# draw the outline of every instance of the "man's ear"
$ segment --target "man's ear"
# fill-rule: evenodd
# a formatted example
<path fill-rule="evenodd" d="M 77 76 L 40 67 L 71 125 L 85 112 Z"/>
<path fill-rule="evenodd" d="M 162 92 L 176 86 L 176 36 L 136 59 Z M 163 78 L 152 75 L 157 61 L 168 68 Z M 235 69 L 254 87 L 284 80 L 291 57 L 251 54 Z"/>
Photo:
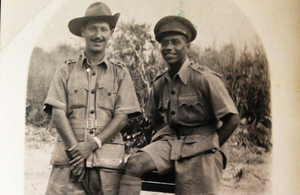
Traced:
<path fill-rule="evenodd" d="M 192 44 L 188 43 L 186 45 L 187 50 L 186 48 L 186 53 L 189 53 L 190 51 L 191 45 Z"/>
<path fill-rule="evenodd" d="M 189 50 L 191 46 L 191 43 L 187 43 L 186 45 Z"/>
<path fill-rule="evenodd" d="M 82 25 L 81 27 L 81 36 L 84 37 L 85 37 L 84 33 L 84 29 L 85 29 Z"/>
<path fill-rule="evenodd" d="M 187 42 L 186 47 L 185 53 L 186 53 L 188 57 L 190 57 L 189 54 L 190 56 L 190 51 L 191 45 L 192 44 L 188 43 Z"/>
<path fill-rule="evenodd" d="M 114 34 L 114 29 L 111 29 L 110 32 L 110 37 L 109 35 L 108 40 L 111 40 L 112 38 L 113 32 Z"/>
<path fill-rule="evenodd" d="M 114 32 L 114 29 L 111 29 L 110 32 L 111 37 L 112 36 Z"/>

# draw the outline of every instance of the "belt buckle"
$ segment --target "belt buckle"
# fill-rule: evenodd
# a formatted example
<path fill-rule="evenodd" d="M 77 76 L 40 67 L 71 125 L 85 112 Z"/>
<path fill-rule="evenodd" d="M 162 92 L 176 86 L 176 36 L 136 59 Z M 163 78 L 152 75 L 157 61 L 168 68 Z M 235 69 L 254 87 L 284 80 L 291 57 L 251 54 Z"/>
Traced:
<path fill-rule="evenodd" d="M 87 129 L 94 129 L 95 127 L 95 120 L 91 118 L 88 118 L 87 121 Z"/>

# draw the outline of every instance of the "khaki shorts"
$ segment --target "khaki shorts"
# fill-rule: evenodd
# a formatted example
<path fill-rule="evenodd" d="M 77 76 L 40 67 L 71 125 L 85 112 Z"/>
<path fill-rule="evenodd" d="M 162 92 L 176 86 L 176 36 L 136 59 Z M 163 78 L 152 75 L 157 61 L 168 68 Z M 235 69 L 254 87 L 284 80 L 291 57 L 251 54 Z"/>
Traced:
<path fill-rule="evenodd" d="M 220 151 L 217 150 L 216 152 L 203 154 L 196 156 L 175 161 L 170 160 L 170 157 L 173 140 L 177 138 L 174 136 L 165 136 L 164 138 L 153 142 L 148 145 L 140 150 L 149 154 L 155 164 L 159 174 L 163 174 L 168 172 L 175 171 L 175 179 L 176 185 L 175 190 L 176 194 L 200 194 L 211 195 L 218 194 L 220 184 L 222 179 L 223 161 L 223 157 Z"/>
<path fill-rule="evenodd" d="M 93 195 L 102 195 L 111 194 L 118 195 L 121 178 L 124 172 L 117 170 L 94 168 L 86 168 L 85 176 L 84 180 Z M 74 177 L 71 172 L 70 166 L 53 166 L 48 185 L 45 195 L 64 195 L 68 194 L 77 195 L 86 195 L 81 183 L 74 181 Z M 101 180 L 100 178 L 106 178 Z"/>

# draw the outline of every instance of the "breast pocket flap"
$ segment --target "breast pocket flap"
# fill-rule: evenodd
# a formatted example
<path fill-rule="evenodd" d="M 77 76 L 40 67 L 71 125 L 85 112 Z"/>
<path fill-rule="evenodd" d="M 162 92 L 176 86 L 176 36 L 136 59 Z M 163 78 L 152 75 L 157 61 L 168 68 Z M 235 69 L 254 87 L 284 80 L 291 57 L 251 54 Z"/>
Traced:
<path fill-rule="evenodd" d="M 200 97 L 197 95 L 192 95 L 188 96 L 179 96 L 178 102 L 179 100 L 179 106 L 187 105 L 188 106 L 193 106 L 197 105 L 197 104 L 202 106 L 204 105 L 202 100 L 201 97 Z"/>
<path fill-rule="evenodd" d="M 116 87 L 114 87 L 111 83 L 107 82 L 103 83 L 103 82 L 98 84 L 97 92 L 97 96 L 98 102 L 97 100 L 98 107 L 105 109 L 112 110 L 114 109 L 114 106 L 117 92 Z"/>

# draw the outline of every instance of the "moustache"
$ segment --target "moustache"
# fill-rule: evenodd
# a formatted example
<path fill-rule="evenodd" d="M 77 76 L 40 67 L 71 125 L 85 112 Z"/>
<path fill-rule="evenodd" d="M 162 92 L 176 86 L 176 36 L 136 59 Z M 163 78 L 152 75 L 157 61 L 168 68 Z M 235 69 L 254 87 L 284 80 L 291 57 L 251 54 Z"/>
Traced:
<path fill-rule="evenodd" d="M 94 37 L 96 38 L 91 38 L 90 41 L 93 42 L 97 42 L 95 43 L 99 42 L 103 42 L 107 40 L 103 37 L 102 38 Z"/>

